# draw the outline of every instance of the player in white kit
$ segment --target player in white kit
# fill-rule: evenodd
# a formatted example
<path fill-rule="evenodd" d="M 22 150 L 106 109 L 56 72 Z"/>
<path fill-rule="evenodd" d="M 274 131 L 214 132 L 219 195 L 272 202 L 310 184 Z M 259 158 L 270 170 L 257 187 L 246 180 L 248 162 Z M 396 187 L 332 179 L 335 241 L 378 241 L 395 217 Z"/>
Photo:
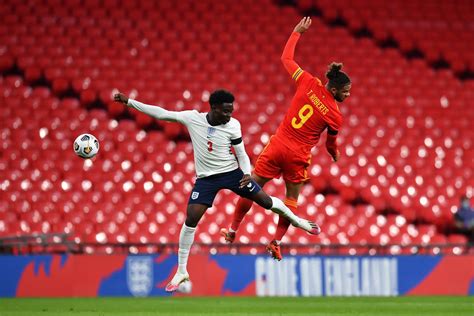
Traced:
<path fill-rule="evenodd" d="M 267 195 L 252 178 L 250 160 L 245 150 L 239 121 L 232 117 L 234 97 L 230 92 L 223 90 L 216 90 L 209 97 L 210 111 L 206 113 L 201 113 L 195 110 L 185 111 L 169 111 L 157 106 L 147 105 L 129 98 L 121 93 L 115 94 L 114 100 L 160 120 L 179 122 L 186 126 L 189 132 L 193 146 L 195 166 L 197 178 L 188 202 L 187 216 L 180 233 L 178 256 L 178 268 L 175 275 L 166 287 L 166 291 L 171 292 L 176 291 L 181 283 L 188 280 L 187 263 L 197 224 L 208 208 L 212 206 L 215 197 L 219 190 L 228 189 L 245 198 L 252 200 L 262 207 L 270 210 L 289 219 L 291 224 L 304 230 L 311 234 L 320 234 L 320 229 L 318 225 L 310 221 L 297 217 L 280 199 Z M 235 156 L 231 150 L 232 146 L 235 151 Z"/>

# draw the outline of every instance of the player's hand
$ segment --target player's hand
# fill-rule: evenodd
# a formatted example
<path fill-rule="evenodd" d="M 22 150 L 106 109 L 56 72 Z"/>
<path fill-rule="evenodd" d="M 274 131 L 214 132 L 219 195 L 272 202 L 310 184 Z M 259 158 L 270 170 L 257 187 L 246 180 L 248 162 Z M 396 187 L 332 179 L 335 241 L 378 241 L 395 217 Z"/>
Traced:
<path fill-rule="evenodd" d="M 294 32 L 297 32 L 301 34 L 308 30 L 312 22 L 310 17 L 304 17 L 296 26 L 294 29 Z"/>
<path fill-rule="evenodd" d="M 114 96 L 114 101 L 122 103 L 126 105 L 128 104 L 128 97 L 121 93 L 116 93 Z"/>
<path fill-rule="evenodd" d="M 249 184 L 252 180 L 252 179 L 251 175 L 245 174 L 242 178 L 239 183 L 240 183 L 240 188 L 243 188 Z"/>

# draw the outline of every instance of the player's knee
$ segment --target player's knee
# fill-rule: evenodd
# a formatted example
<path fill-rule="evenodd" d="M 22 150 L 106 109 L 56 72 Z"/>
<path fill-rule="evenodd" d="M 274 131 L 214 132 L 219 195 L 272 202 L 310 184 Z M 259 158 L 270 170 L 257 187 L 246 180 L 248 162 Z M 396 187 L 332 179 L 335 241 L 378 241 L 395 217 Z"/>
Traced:
<path fill-rule="evenodd" d="M 273 205 L 273 203 L 271 197 L 268 195 L 267 194 L 259 196 L 259 198 L 256 202 L 262 207 L 266 209 L 271 209 Z"/>
<path fill-rule="evenodd" d="M 273 207 L 273 203 L 270 197 L 268 197 L 265 201 L 265 206 L 262 206 L 266 209 L 271 209 Z"/>
<path fill-rule="evenodd" d="M 191 211 L 188 210 L 185 222 L 186 226 L 191 227 L 196 227 L 201 217 L 200 214 L 198 216 L 197 212 Z"/>
<path fill-rule="evenodd" d="M 188 227 L 196 227 L 199 221 L 196 217 L 188 214 L 188 215 L 185 221 L 185 225 Z"/>

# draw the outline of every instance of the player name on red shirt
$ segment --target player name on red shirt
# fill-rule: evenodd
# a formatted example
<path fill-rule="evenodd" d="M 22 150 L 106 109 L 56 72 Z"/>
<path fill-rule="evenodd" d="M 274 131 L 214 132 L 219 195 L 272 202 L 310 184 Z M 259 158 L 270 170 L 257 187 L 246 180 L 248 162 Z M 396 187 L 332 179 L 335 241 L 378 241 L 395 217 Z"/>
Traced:
<path fill-rule="evenodd" d="M 326 115 L 327 114 L 329 110 L 321 101 L 311 89 L 307 94 L 307 95 L 310 100 L 316 107 L 316 108 L 322 115 Z"/>

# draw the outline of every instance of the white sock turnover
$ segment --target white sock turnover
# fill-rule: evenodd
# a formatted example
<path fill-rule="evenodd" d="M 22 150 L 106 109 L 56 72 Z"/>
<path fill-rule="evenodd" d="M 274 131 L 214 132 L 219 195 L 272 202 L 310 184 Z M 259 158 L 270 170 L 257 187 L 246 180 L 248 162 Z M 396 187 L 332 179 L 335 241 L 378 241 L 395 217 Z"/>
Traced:
<path fill-rule="evenodd" d="M 293 213 L 281 200 L 272 196 L 271 197 L 273 205 L 271 209 L 277 214 L 285 216 L 294 226 L 298 226 L 300 221 L 300 218 Z"/>

